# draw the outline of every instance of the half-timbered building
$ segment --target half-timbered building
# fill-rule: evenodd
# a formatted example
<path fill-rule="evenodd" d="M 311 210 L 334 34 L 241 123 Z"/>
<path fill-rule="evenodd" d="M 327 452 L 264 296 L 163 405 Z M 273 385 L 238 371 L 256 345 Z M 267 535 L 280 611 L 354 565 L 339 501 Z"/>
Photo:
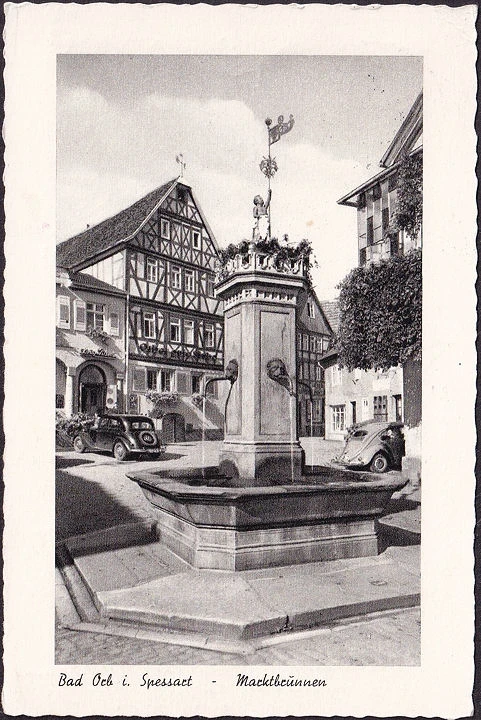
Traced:
<path fill-rule="evenodd" d="M 166 442 L 184 439 L 186 432 L 194 436 L 200 432 L 204 420 L 195 399 L 203 392 L 207 379 L 223 375 L 223 324 L 222 309 L 214 294 L 215 264 L 218 252 L 217 243 L 191 188 L 177 179 L 158 188 L 125 210 L 59 245 L 57 249 L 57 265 L 71 270 L 80 271 L 126 292 L 125 352 L 125 382 L 122 403 L 124 411 L 148 413 L 161 417 Z M 210 383 L 206 409 L 205 424 L 208 436 L 222 433 L 222 384 Z"/>
<path fill-rule="evenodd" d="M 296 325 L 297 333 L 298 413 L 298 432 L 300 436 L 323 436 L 325 428 L 325 418 L 324 403 L 325 397 L 324 372 L 319 361 L 328 349 L 333 333 L 314 290 L 306 291 L 299 295 Z"/>

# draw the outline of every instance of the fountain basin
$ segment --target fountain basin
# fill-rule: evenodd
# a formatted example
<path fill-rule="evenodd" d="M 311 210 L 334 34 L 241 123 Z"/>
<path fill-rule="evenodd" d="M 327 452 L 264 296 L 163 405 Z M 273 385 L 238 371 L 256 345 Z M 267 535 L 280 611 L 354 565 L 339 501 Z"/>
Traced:
<path fill-rule="evenodd" d="M 270 486 L 240 486 L 242 481 L 222 475 L 216 467 L 184 471 L 159 471 L 132 473 L 127 476 L 138 484 L 158 516 L 158 539 L 194 567 L 227 570 L 242 570 L 291 564 L 378 555 L 376 519 L 383 514 L 393 493 L 403 487 L 406 481 L 398 478 L 319 467 L 302 477 L 301 482 Z"/>

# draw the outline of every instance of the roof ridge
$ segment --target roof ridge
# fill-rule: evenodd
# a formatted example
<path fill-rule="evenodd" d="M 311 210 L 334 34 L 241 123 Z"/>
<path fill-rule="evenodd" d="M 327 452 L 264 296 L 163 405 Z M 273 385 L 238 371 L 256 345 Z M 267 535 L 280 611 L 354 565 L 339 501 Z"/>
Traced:
<path fill-rule="evenodd" d="M 104 223 L 109 222 L 126 212 L 135 205 L 143 200 L 148 196 L 153 194 L 162 189 L 168 185 L 174 185 L 174 183 L 178 182 L 179 178 L 177 178 L 160 185 L 136 200 L 126 207 L 114 213 L 82 231 L 71 236 L 57 243 L 56 247 L 59 248 L 59 247 L 75 238 L 78 238 L 87 233 L 91 232 Z"/>

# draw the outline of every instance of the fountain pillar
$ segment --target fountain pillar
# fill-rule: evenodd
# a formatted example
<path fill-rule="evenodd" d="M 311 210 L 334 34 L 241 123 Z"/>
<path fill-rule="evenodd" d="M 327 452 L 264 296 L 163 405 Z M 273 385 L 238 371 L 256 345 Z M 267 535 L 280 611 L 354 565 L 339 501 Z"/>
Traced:
<path fill-rule="evenodd" d="M 305 287 L 304 269 L 301 262 L 281 272 L 273 266 L 271 258 L 257 253 L 253 250 L 246 258 L 236 257 L 234 271 L 217 285 L 216 294 L 224 301 L 224 356 L 226 360 L 237 359 L 239 366 L 238 379 L 232 386 L 226 410 L 224 443 L 220 458 L 220 471 L 237 478 L 240 486 L 277 485 L 300 481 L 304 458 L 297 434 L 296 368 L 296 309 L 299 292 Z"/>

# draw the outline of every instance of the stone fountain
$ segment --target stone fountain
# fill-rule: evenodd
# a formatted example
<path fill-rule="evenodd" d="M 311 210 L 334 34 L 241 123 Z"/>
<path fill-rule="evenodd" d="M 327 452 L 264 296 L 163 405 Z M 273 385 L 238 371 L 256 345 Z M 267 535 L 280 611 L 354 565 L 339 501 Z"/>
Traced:
<path fill-rule="evenodd" d="M 325 467 L 306 468 L 303 451 L 297 436 L 296 367 L 296 310 L 299 293 L 306 287 L 307 270 L 304 258 L 281 261 L 257 250 L 252 242 L 248 253 L 236 255 L 223 270 L 216 288 L 217 296 L 224 301 L 226 378 L 230 383 L 225 415 L 225 436 L 218 467 L 134 473 L 128 476 L 138 484 L 158 515 L 158 539 L 194 567 L 225 570 L 237 570 L 377 555 L 376 519 L 382 515 L 393 493 L 406 483 L 402 479 Z"/>

